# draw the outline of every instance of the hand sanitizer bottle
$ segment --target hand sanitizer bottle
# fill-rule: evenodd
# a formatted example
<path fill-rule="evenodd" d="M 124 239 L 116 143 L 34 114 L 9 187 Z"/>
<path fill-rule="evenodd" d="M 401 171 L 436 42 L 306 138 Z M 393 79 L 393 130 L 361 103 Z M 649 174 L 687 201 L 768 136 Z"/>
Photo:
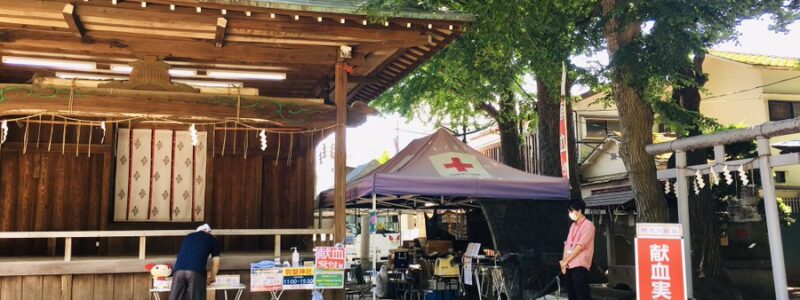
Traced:
<path fill-rule="evenodd" d="M 296 247 L 293 247 L 291 248 L 293 252 L 292 255 L 292 266 L 297 267 L 301 266 L 300 265 L 300 257 Z"/>

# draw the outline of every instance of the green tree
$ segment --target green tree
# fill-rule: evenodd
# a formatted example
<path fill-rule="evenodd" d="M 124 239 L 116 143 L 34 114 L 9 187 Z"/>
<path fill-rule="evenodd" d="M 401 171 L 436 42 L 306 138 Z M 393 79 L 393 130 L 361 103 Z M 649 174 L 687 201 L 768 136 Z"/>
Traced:
<path fill-rule="evenodd" d="M 610 67 L 613 96 L 619 111 L 624 138 L 621 153 L 636 195 L 640 221 L 662 222 L 668 220 L 666 205 L 657 181 L 653 161 L 644 150 L 645 145 L 652 143 L 651 131 L 654 112 L 682 136 L 702 135 L 703 130 L 716 127 L 715 122 L 700 115 L 701 89 L 708 79 L 702 68 L 706 49 L 722 41 L 735 38 L 735 27 L 744 19 L 772 12 L 777 20 L 776 25 L 785 25 L 787 19 L 796 18 L 800 2 L 775 0 L 771 1 L 742 0 L 738 1 L 684 1 L 674 0 L 651 1 L 600 0 L 602 15 L 600 23 L 611 61 Z M 722 269 L 719 240 L 719 227 L 716 221 L 717 203 L 710 192 L 690 196 L 690 217 L 692 224 L 692 253 L 696 277 L 725 280 Z M 706 149 L 688 152 L 688 164 L 705 164 L 708 154 Z M 710 286 L 726 287 L 724 284 L 697 284 L 696 289 L 706 289 L 705 296 L 719 295 L 720 290 L 711 291 Z M 665 87 L 670 87 L 671 91 L 665 93 Z M 650 30 L 641 30 L 646 25 Z"/>
<path fill-rule="evenodd" d="M 664 86 L 680 87 L 698 87 L 696 80 L 703 72 L 697 73 L 689 56 L 695 54 L 702 55 L 703 50 L 717 42 L 734 37 L 734 28 L 741 20 L 768 12 L 772 12 L 782 19 L 797 17 L 798 1 L 769 0 L 765 1 L 748 0 L 736 1 L 720 0 L 698 1 L 668 0 L 654 1 L 632 0 L 599 0 L 600 16 L 598 26 L 602 32 L 611 61 L 610 74 L 613 97 L 619 111 L 621 127 L 624 134 L 620 153 L 626 165 L 636 198 L 640 221 L 664 222 L 669 219 L 662 192 L 657 183 L 655 168 L 651 158 L 643 148 L 652 142 L 651 129 L 654 123 L 654 107 L 662 108 L 669 107 L 662 99 Z M 695 118 L 693 123 L 702 123 L 703 118 Z M 646 33 L 641 29 L 646 25 L 651 27 Z M 682 97 L 688 94 L 676 95 Z"/>
<path fill-rule="evenodd" d="M 468 126 L 478 116 L 495 121 L 500 131 L 504 163 L 521 169 L 520 133 L 535 126 L 539 134 L 539 148 L 544 175 L 560 176 L 558 129 L 559 112 L 558 108 L 562 63 L 569 65 L 569 57 L 579 52 L 589 44 L 587 34 L 593 31 L 583 29 L 591 20 L 592 1 L 581 0 L 559 1 L 435 1 L 378 0 L 370 2 L 366 11 L 390 11 L 403 7 L 456 10 L 474 13 L 477 19 L 462 37 L 376 101 L 374 105 L 383 110 L 398 111 L 410 118 L 419 110 L 433 116 L 438 121 L 447 121 Z M 531 73 L 536 74 L 537 94 L 533 95 L 521 89 L 521 76 Z M 573 155 L 571 165 L 574 195 L 579 196 L 577 161 Z M 570 72 L 570 78 L 578 79 L 576 72 Z"/>
<path fill-rule="evenodd" d="M 537 125 L 539 158 L 542 166 L 541 174 L 552 176 L 561 176 L 559 132 L 560 110 L 560 95 L 563 67 L 569 70 L 565 86 L 567 96 L 566 100 L 568 132 L 567 138 L 569 155 L 570 177 L 572 189 L 572 198 L 580 198 L 580 176 L 577 165 L 575 132 L 569 91 L 573 81 L 585 82 L 587 73 L 570 64 L 571 57 L 589 51 L 595 44 L 598 39 L 588 30 L 595 1 L 577 0 L 556 0 L 554 1 L 527 1 L 523 8 L 523 17 L 520 21 L 522 34 L 517 39 L 521 59 L 535 75 L 537 90 Z"/>
<path fill-rule="evenodd" d="M 520 143 L 522 130 L 521 125 L 525 120 L 524 111 L 530 110 L 534 104 L 531 98 L 519 89 L 519 78 L 523 73 L 525 65 L 520 63 L 514 40 L 518 33 L 518 26 L 509 26 L 500 20 L 511 20 L 520 17 L 512 2 L 498 1 L 465 1 L 461 2 L 388 0 L 371 2 L 366 11 L 391 11 L 402 8 L 413 7 L 427 9 L 437 9 L 444 7 L 453 10 L 483 13 L 460 39 L 449 46 L 432 59 L 375 101 L 373 105 L 381 110 L 396 111 L 409 118 L 421 113 L 430 116 L 435 123 L 448 123 L 454 127 L 470 126 L 477 127 L 479 123 L 491 120 L 496 123 L 500 132 L 503 163 L 519 169 L 523 168 Z"/>

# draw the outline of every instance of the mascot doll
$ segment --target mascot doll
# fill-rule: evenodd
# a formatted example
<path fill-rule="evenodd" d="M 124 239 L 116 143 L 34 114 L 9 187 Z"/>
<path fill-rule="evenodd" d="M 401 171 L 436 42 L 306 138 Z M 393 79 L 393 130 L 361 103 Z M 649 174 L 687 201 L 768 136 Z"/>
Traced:
<path fill-rule="evenodd" d="M 172 267 L 167 264 L 149 264 L 144 267 L 151 273 L 153 280 L 153 288 L 157 288 L 167 289 L 171 288 L 171 281 Z"/>

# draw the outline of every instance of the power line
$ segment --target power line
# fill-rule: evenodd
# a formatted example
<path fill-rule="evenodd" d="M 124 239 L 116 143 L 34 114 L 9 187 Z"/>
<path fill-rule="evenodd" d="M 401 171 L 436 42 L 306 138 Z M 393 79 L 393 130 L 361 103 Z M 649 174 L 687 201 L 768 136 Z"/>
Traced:
<path fill-rule="evenodd" d="M 789 81 L 800 78 L 799 74 L 798 76 L 796 76 L 781 80 L 767 84 L 762 85 L 750 88 L 737 91 L 719 95 L 716 95 L 708 97 L 705 97 L 701 100 L 705 100 L 717 98 L 734 95 L 743 93 L 747 92 L 761 88 L 770 86 Z"/>

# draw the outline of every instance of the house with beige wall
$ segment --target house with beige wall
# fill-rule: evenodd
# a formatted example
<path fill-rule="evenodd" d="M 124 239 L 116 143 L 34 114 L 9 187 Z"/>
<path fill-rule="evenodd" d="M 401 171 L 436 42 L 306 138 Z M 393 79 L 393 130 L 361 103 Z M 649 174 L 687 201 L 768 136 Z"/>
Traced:
<path fill-rule="evenodd" d="M 736 124 L 752 126 L 771 121 L 776 121 L 800 117 L 800 59 L 775 57 L 760 55 L 722 52 L 713 52 L 706 58 L 704 69 L 710 75 L 701 104 L 701 113 L 716 120 L 723 125 Z M 778 196 L 784 198 L 800 198 L 800 166 L 788 166 L 774 169 L 776 183 L 779 189 Z M 800 140 L 800 135 L 789 135 L 770 139 L 772 146 L 791 141 Z M 773 148 L 773 154 L 780 153 L 778 149 Z"/>
<path fill-rule="evenodd" d="M 751 54 L 711 51 L 707 56 L 703 66 L 710 79 L 704 87 L 700 110 L 703 115 L 715 119 L 722 125 L 734 125 L 753 126 L 768 122 L 800 117 L 800 59 Z M 613 185 L 626 185 L 627 181 L 619 170 L 624 171 L 624 166 L 618 156 L 618 140 L 615 136 L 625 133 L 619 132 L 619 121 L 616 109 L 609 101 L 602 101 L 606 94 L 596 94 L 585 97 L 573 105 L 580 148 L 580 161 L 582 177 L 584 184 L 584 198 L 608 187 L 610 178 L 620 178 Z M 776 183 L 779 187 L 778 196 L 784 198 L 800 198 L 800 166 L 774 168 Z M 791 135 L 771 139 L 771 144 L 775 145 L 789 141 L 800 140 L 800 135 Z M 669 134 L 657 134 L 656 139 L 669 138 Z M 656 125 L 655 133 L 662 132 Z M 775 155 L 781 151 L 773 148 Z"/>

